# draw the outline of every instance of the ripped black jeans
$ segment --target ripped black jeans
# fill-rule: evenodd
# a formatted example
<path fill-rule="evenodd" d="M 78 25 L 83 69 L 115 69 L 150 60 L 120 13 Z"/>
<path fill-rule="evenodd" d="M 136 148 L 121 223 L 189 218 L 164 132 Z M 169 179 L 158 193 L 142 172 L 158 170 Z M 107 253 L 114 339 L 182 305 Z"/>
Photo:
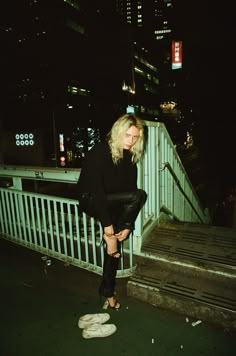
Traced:
<path fill-rule="evenodd" d="M 107 197 L 108 205 L 115 234 L 125 229 L 134 230 L 135 221 L 141 209 L 145 203 L 147 199 L 147 195 L 145 191 L 141 189 L 137 189 L 137 190 L 130 192 L 108 194 Z M 103 276 L 101 284 L 99 288 L 99 294 L 107 298 L 114 296 L 115 287 L 116 283 L 116 275 L 119 263 L 119 258 L 116 258 L 107 254 L 106 249 L 104 255 L 103 272 Z M 90 216 L 96 217 L 96 212 L 94 212 L 93 197 L 89 194 L 83 194 L 80 198 L 80 209 Z M 120 245 L 120 244 L 118 240 L 118 250 Z"/>

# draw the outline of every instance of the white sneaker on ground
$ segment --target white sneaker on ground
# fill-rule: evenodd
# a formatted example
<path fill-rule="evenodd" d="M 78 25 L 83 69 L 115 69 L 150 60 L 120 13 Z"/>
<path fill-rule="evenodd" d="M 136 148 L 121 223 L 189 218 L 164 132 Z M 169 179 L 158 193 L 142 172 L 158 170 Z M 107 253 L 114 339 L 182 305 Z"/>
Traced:
<path fill-rule="evenodd" d="M 106 337 L 112 335 L 117 329 L 117 327 L 113 324 L 107 324 L 103 325 L 101 324 L 94 324 L 90 326 L 83 329 L 82 336 L 86 339 L 100 337 Z"/>
<path fill-rule="evenodd" d="M 87 314 L 83 316 L 80 317 L 78 323 L 78 327 L 82 329 L 86 327 L 88 327 L 92 325 L 93 324 L 102 324 L 109 320 L 110 319 L 110 315 L 107 313 L 99 313 L 95 314 Z"/>

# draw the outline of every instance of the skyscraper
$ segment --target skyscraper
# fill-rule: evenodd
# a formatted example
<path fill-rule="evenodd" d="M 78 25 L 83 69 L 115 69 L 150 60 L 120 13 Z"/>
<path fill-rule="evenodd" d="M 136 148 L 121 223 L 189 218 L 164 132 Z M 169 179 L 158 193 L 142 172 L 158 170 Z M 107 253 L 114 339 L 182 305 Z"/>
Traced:
<path fill-rule="evenodd" d="M 115 9 L 123 18 L 126 22 L 140 29 L 143 29 L 150 40 L 153 39 L 159 41 L 166 39 L 171 39 L 173 30 L 173 25 L 172 16 L 174 5 L 172 0 L 113 0 L 115 3 Z"/>

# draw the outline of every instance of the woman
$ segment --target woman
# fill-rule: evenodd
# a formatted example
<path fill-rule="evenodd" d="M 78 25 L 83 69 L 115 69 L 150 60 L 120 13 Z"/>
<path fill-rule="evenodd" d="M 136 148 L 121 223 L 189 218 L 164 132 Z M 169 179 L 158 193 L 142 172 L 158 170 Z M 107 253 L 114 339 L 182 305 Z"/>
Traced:
<path fill-rule="evenodd" d="M 79 180 L 79 197 L 80 207 L 85 213 L 98 219 L 103 227 L 103 238 L 106 244 L 106 250 L 104 258 L 103 271 L 103 276 L 99 291 L 102 296 L 106 297 L 110 308 L 120 309 L 120 304 L 116 300 L 114 295 L 115 291 L 116 274 L 118 267 L 120 252 L 119 253 L 120 242 L 128 238 L 130 232 L 134 230 L 134 224 L 139 212 L 146 201 L 147 195 L 145 191 L 137 188 L 137 168 L 136 164 L 143 154 L 144 140 L 144 130 L 142 121 L 134 115 L 125 114 L 118 119 L 113 125 L 105 140 L 97 144 L 88 152 L 82 168 Z"/>

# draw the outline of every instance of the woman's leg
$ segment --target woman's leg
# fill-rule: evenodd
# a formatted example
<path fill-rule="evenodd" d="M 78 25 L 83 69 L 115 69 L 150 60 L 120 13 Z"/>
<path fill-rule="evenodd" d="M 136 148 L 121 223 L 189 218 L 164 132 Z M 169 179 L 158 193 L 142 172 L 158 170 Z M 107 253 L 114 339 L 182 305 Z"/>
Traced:
<path fill-rule="evenodd" d="M 120 254 L 115 253 L 113 257 L 114 252 L 119 251 L 119 243 L 116 237 L 114 236 L 109 237 L 104 235 L 103 237 L 105 241 L 107 246 L 104 250 L 103 276 L 101 284 L 99 288 L 99 293 L 108 299 L 110 306 L 112 306 L 115 304 L 114 295 L 116 280 L 116 275 L 118 267 Z M 94 206 L 92 197 L 88 194 L 86 194 L 81 197 L 80 202 L 80 210 L 86 213 L 87 215 L 95 217 L 96 213 L 94 210 Z M 116 215 L 114 211 L 111 217 L 112 220 Z"/>
<path fill-rule="evenodd" d="M 119 233 L 120 231 L 127 230 L 131 231 L 134 230 L 134 224 L 137 217 L 141 209 L 145 203 L 147 198 L 147 195 L 145 191 L 140 189 L 138 189 L 132 192 L 124 193 L 110 194 L 107 198 L 110 206 L 115 208 L 119 207 L 120 213 L 117 213 L 115 224 L 114 222 L 115 228 L 115 233 Z"/>
<path fill-rule="evenodd" d="M 116 229 L 115 233 L 121 233 L 122 237 L 121 236 L 122 240 L 128 237 L 129 233 L 134 229 L 134 224 L 139 212 L 146 201 L 147 195 L 145 191 L 139 189 L 133 192 L 129 193 L 125 193 L 108 195 L 107 199 L 113 215 L 113 225 Z M 105 253 L 104 263 L 103 268 L 103 277 L 99 291 L 104 296 L 108 298 L 113 297 L 113 302 L 115 303 L 114 295 L 116 280 L 116 274 L 118 267 L 119 259 L 110 256 Z M 117 240 L 118 245 L 119 247 L 119 241 Z M 119 240 L 119 235 L 118 236 L 118 240 Z"/>
<path fill-rule="evenodd" d="M 113 257 L 118 258 L 120 257 L 120 250 L 119 252 L 118 247 L 117 236 L 113 235 L 114 236 L 108 236 L 105 234 L 102 236 L 106 243 L 106 250 L 107 254 Z"/>
<path fill-rule="evenodd" d="M 101 284 L 99 288 L 99 293 L 103 296 L 107 298 L 115 297 L 114 296 L 114 294 L 116 282 L 116 275 L 118 267 L 119 261 L 119 259 L 112 256 L 108 255 L 106 251 L 105 250 L 104 256 L 103 271 L 103 275 Z"/>
<path fill-rule="evenodd" d="M 114 227 L 115 229 L 115 233 L 122 233 L 122 240 L 128 237 L 129 233 L 134 229 L 134 224 L 137 217 L 147 198 L 146 192 L 140 189 L 133 192 L 125 193 L 109 194 L 107 197 Z M 113 237 L 109 237 L 106 242 L 108 246 L 108 254 L 105 250 L 103 269 L 103 278 L 99 290 L 100 294 L 109 299 L 109 303 L 115 302 L 114 293 L 115 291 L 116 275 L 120 258 L 114 257 L 109 253 L 114 249 L 119 250 L 119 235 L 117 241 L 118 246 L 115 248 Z M 94 216 L 92 200 L 86 197 L 81 202 L 82 207 L 87 214 L 91 216 Z"/>
<path fill-rule="evenodd" d="M 92 195 L 88 193 L 84 193 L 86 194 L 82 194 L 79 200 L 79 209 L 88 215 L 96 218 L 97 214 L 94 207 L 94 204 Z M 103 238 L 103 239 L 106 243 L 107 249 L 107 253 L 112 256 L 119 258 L 120 254 L 117 247 L 117 237 L 115 236 L 108 236 L 104 233 Z M 116 213 L 111 208 L 111 219 L 113 222 L 113 216 L 115 220 Z"/>

